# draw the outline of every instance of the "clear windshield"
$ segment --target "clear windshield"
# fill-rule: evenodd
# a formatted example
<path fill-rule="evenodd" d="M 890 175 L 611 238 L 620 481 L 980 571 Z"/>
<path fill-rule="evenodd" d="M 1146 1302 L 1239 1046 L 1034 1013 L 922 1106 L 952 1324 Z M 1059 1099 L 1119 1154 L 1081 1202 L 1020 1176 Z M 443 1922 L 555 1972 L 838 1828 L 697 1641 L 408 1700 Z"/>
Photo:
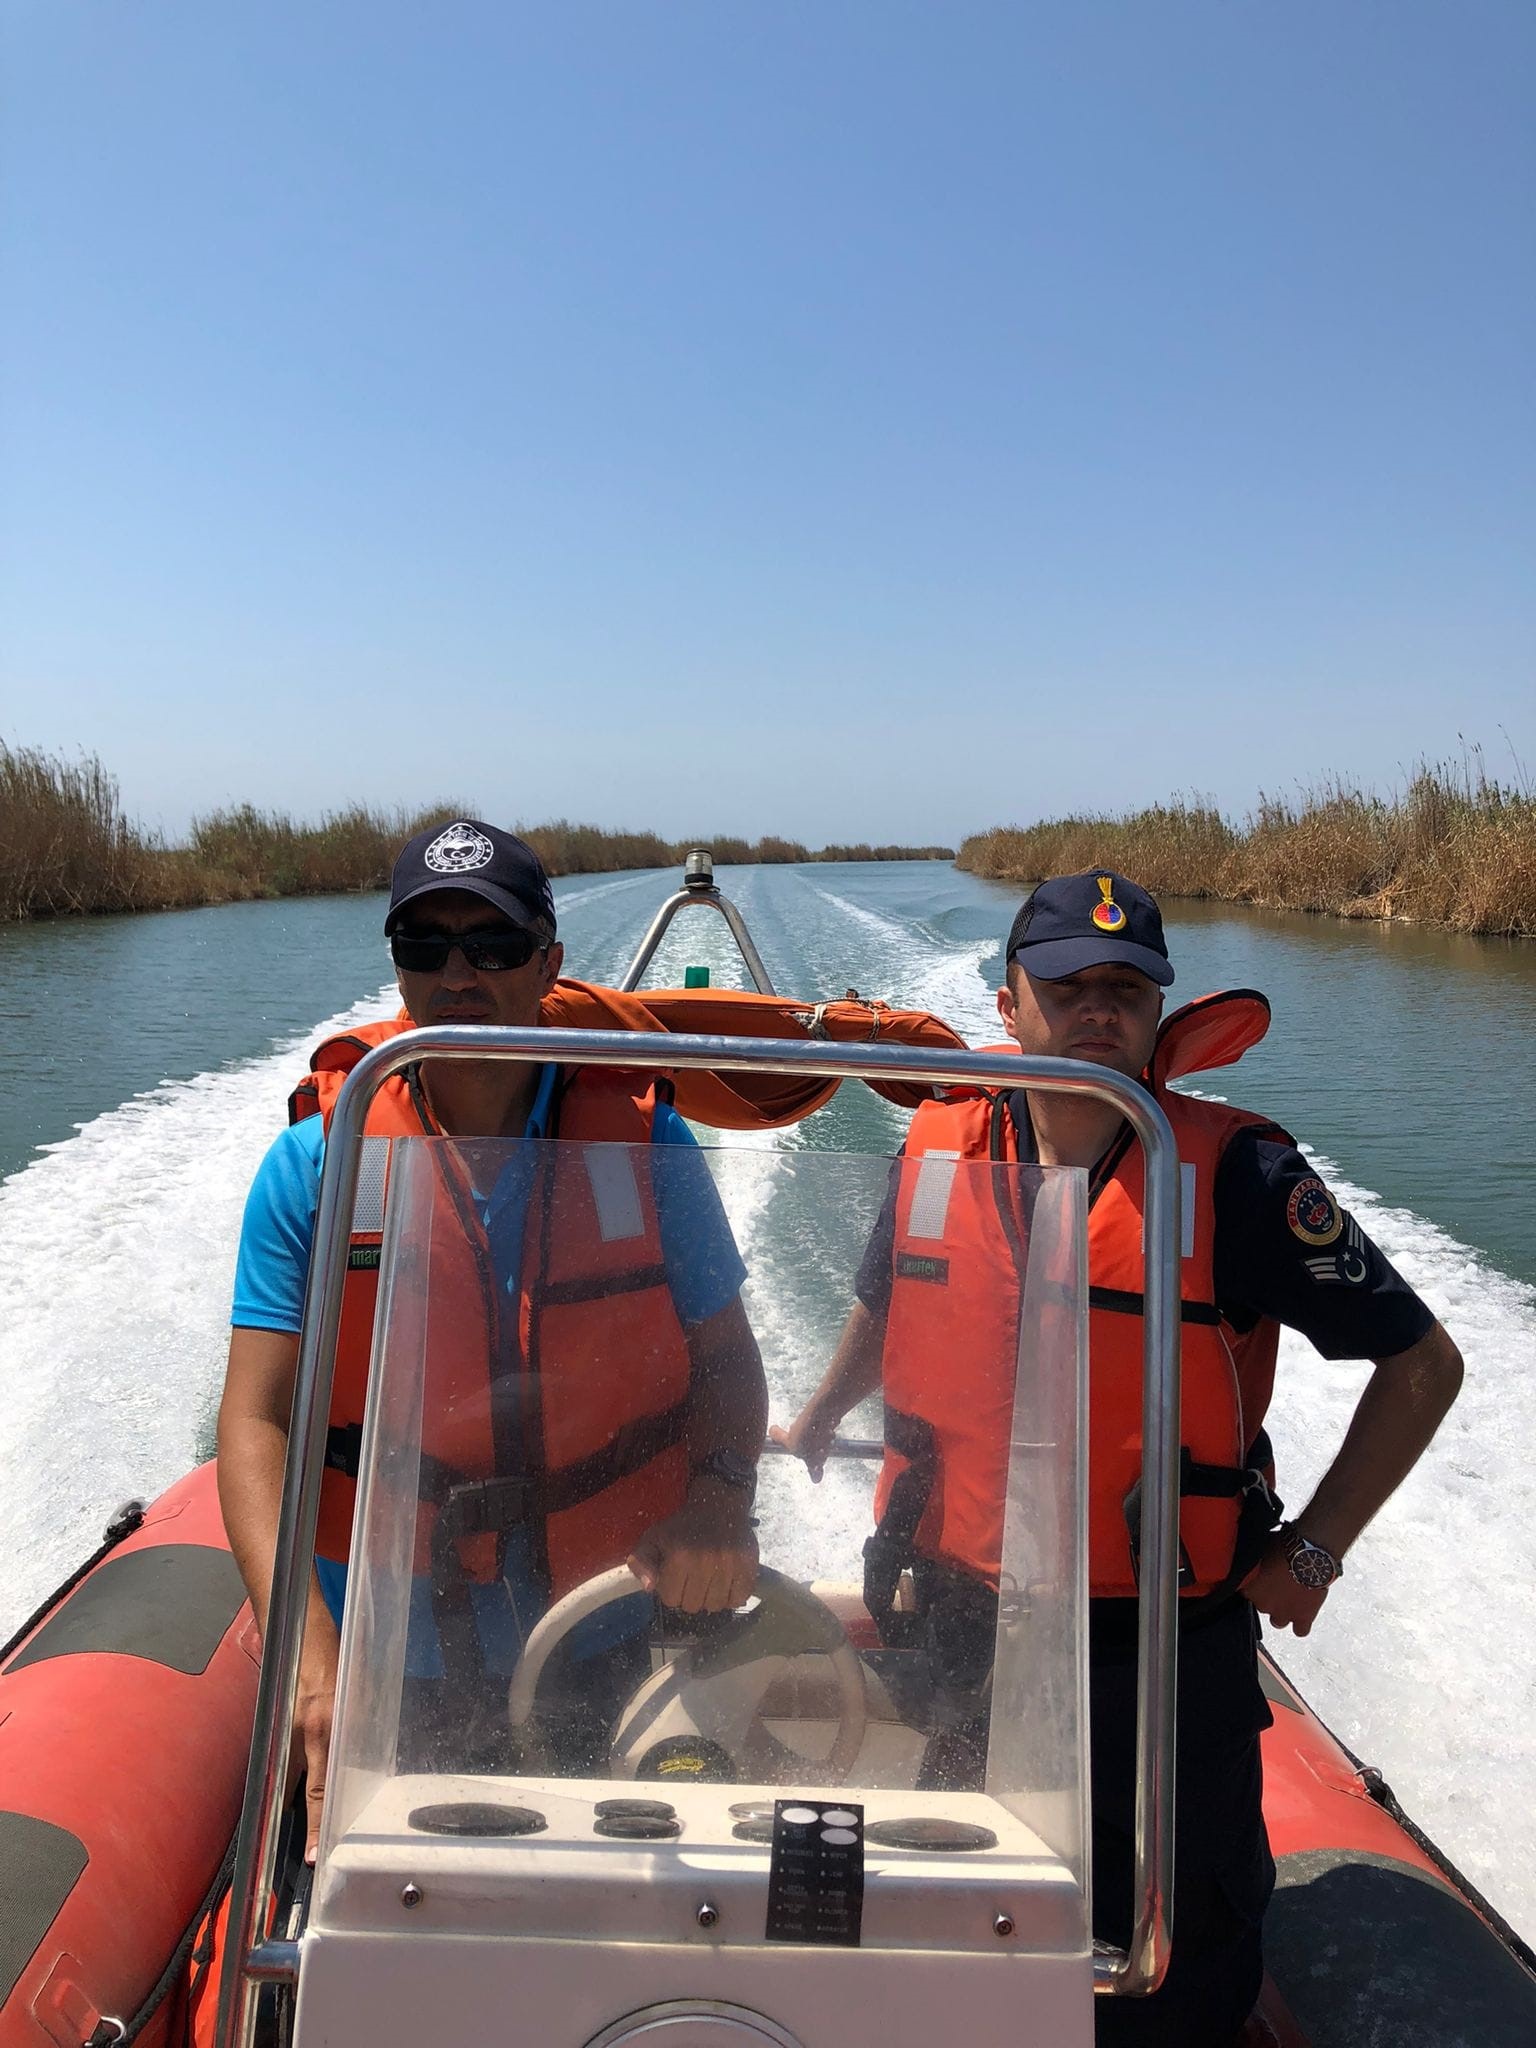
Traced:
<path fill-rule="evenodd" d="M 604 1853 L 698 1862 L 765 1883 L 777 1801 L 835 1796 L 861 1815 L 867 1846 L 903 1877 L 900 1939 L 955 1946 L 947 1915 L 915 1916 L 909 1899 L 1051 1877 L 1031 1940 L 1068 1953 L 1085 1949 L 1082 1455 L 1076 1427 L 1085 1369 L 1084 1184 L 1078 1172 L 765 1149 L 410 1139 L 391 1147 L 371 1379 L 315 1921 L 349 1926 L 429 1853 L 462 1863 L 467 1896 L 495 1859 L 581 1869 L 602 1883 Z M 820 1481 L 760 1432 L 799 1418 L 836 1360 L 845 1415 Z M 635 1564 L 674 1604 L 639 1589 Z"/>

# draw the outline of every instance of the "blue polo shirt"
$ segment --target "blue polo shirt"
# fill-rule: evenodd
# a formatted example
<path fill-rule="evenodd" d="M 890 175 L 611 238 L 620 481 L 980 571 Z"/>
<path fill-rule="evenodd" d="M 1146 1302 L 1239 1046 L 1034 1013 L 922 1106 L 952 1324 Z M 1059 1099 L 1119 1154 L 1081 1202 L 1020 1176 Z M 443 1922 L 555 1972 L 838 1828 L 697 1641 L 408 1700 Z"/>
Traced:
<path fill-rule="evenodd" d="M 325 1139 L 323 1120 L 314 1115 L 283 1131 L 269 1148 L 253 1180 L 246 1204 L 235 1277 L 232 1326 L 299 1333 L 314 1234 Z M 675 1309 L 685 1330 L 706 1321 L 734 1301 L 747 1275 L 712 1177 L 690 1130 L 670 1105 L 658 1103 L 653 1115 L 650 1160 L 664 1262 Z M 523 1637 L 515 1615 L 538 1617 L 544 1601 L 521 1531 L 508 1535 L 505 1581 L 470 1589 L 489 1670 L 507 1675 L 515 1665 Z M 507 1158 L 492 1188 L 481 1193 L 481 1214 L 498 1280 L 511 1294 L 518 1290 L 526 1214 L 537 1158 L 533 1144 L 508 1141 Z M 417 1677 L 443 1676 L 427 1580 L 413 1582 L 408 1670 Z M 524 1136 L 530 1141 L 547 1136 L 558 1068 L 542 1065 Z M 316 1567 L 323 1595 L 339 1623 L 345 1592 L 346 1566 L 318 1557 Z M 575 1647 L 591 1652 L 635 1626 L 624 1605 L 612 1611 L 615 1625 Z"/>

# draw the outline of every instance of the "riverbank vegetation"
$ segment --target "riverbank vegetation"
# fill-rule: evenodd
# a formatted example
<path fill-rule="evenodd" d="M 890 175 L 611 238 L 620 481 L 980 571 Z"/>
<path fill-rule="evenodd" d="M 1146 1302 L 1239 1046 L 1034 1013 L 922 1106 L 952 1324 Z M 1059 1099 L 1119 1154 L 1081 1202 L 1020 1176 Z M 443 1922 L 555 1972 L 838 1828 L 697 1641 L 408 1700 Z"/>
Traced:
<path fill-rule="evenodd" d="M 373 810 L 358 804 L 326 815 L 313 825 L 245 804 L 196 817 L 185 844 L 173 845 L 137 826 L 123 811 L 116 781 L 91 755 L 69 760 L 0 743 L 0 921 L 48 916 L 171 908 L 238 900 L 385 888 L 395 854 L 407 836 L 431 823 L 466 815 L 465 806 L 439 802 L 419 812 Z M 719 863 L 954 858 L 951 848 L 840 846 L 813 852 L 800 843 L 770 835 L 754 842 L 730 836 L 669 841 L 654 833 L 611 830 L 563 821 L 520 829 L 554 875 L 678 866 L 692 845 L 712 845 Z"/>
<path fill-rule="evenodd" d="M 1288 800 L 1265 798 L 1239 823 L 1199 799 L 1179 799 L 1126 815 L 1066 817 L 1023 827 L 997 827 L 963 841 L 956 865 L 981 876 L 1023 884 L 1103 864 L 1125 874 L 1160 896 L 1208 898 L 1374 919 L 1402 918 L 1473 933 L 1536 937 L 1536 798 L 1528 789 L 1507 787 L 1490 778 L 1476 754 L 1461 764 L 1422 765 L 1402 790 L 1384 799 L 1340 781 Z"/>

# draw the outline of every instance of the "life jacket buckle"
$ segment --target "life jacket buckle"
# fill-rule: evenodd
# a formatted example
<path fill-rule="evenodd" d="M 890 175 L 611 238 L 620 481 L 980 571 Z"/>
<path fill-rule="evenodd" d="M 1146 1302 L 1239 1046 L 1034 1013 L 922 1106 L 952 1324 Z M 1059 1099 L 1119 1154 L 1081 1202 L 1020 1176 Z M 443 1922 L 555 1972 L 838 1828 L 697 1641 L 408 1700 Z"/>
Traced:
<path fill-rule="evenodd" d="M 359 1475 L 362 1437 L 362 1427 L 359 1422 L 345 1425 L 333 1425 L 327 1430 L 325 1466 L 355 1480 Z"/>
<path fill-rule="evenodd" d="M 486 1534 L 500 1533 L 531 1520 L 535 1483 L 522 1475 L 456 1483 L 448 1489 L 441 1503 L 439 1528 L 452 1540 Z"/>

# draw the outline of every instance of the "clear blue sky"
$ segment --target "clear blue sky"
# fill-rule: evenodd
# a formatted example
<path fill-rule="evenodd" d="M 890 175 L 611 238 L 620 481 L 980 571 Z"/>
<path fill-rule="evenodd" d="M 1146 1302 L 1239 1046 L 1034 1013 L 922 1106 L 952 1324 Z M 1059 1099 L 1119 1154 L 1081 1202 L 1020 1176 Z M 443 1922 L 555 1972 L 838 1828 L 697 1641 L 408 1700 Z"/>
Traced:
<path fill-rule="evenodd" d="M 491 817 L 929 840 L 995 822 L 1202 790 L 1241 811 L 1258 791 L 1337 772 L 1386 784 L 1413 758 L 1481 739 L 1493 770 L 1536 769 L 1533 368 L 1536 357 L 1536 8 L 1527 0 L 867 0 L 412 0 L 0 0 L 0 738 L 102 756 L 135 814 L 176 834 L 194 811 L 241 798 L 306 814 L 340 802 L 463 798 Z"/>

